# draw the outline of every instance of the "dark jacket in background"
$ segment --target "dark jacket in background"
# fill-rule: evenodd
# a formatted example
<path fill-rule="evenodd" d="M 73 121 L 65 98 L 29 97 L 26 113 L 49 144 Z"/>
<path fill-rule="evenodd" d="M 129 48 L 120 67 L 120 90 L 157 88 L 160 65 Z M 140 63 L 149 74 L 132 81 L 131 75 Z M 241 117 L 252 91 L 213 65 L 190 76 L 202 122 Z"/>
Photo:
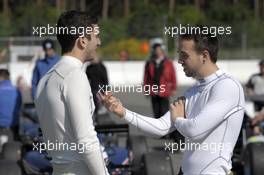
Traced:
<path fill-rule="evenodd" d="M 158 95 L 156 96 L 164 97 L 168 97 L 171 95 L 172 91 L 176 90 L 177 84 L 176 79 L 176 75 L 175 70 L 173 64 L 173 62 L 167 58 L 165 58 L 157 67 L 155 60 L 152 60 L 152 59 L 147 62 L 145 66 L 144 77 L 144 85 L 151 85 L 149 86 L 157 85 L 160 87 L 162 84 L 164 89 L 165 89 L 164 92 L 160 92 L 157 94 L 154 93 L 151 87 L 150 95 L 153 96 Z"/>
<path fill-rule="evenodd" d="M 96 94 L 100 89 L 100 87 L 104 87 L 109 84 L 108 83 L 107 71 L 105 67 L 102 62 L 98 62 L 100 63 L 91 63 L 91 64 L 87 66 L 86 70 L 86 74 L 90 83 L 91 89 L 92 92 L 95 105 L 95 112 L 96 114 L 100 105 L 99 99 L 98 99 Z M 105 91 L 105 88 L 104 89 Z"/>

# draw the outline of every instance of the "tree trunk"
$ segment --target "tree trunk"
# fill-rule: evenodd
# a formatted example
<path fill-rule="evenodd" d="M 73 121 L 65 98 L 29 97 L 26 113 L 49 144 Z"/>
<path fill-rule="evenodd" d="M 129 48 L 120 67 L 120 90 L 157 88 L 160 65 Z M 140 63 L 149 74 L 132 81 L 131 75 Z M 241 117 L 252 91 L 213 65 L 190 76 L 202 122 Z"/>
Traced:
<path fill-rule="evenodd" d="M 127 17 L 129 15 L 130 11 L 130 1 L 128 0 L 124 0 L 124 16 Z"/>
<path fill-rule="evenodd" d="M 195 7 L 198 11 L 202 10 L 200 8 L 200 0 L 195 0 Z"/>
<path fill-rule="evenodd" d="M 80 0 L 80 11 L 86 11 L 86 0 Z"/>
<path fill-rule="evenodd" d="M 72 10 L 76 10 L 76 1 L 74 0 L 73 1 L 69 1 L 70 5 L 70 9 Z"/>
<path fill-rule="evenodd" d="M 102 16 L 103 20 L 107 20 L 108 18 L 109 3 L 109 0 L 103 0 L 103 5 L 102 9 L 103 7 L 102 12 Z"/>
<path fill-rule="evenodd" d="M 259 8 L 259 0 L 254 0 L 254 6 L 255 18 L 258 19 L 259 19 L 259 11 L 260 13 Z"/>
<path fill-rule="evenodd" d="M 42 0 L 37 0 L 37 6 L 40 7 L 42 6 Z"/>
<path fill-rule="evenodd" d="M 262 18 L 264 18 L 264 0 L 262 0 L 262 11 L 261 9 L 262 14 Z"/>
<path fill-rule="evenodd" d="M 66 0 L 56 0 L 56 6 L 58 14 L 59 14 L 64 11 L 66 10 Z"/>
<path fill-rule="evenodd" d="M 8 15 L 10 11 L 9 7 L 9 3 L 8 0 L 3 0 L 3 14 Z"/>
<path fill-rule="evenodd" d="M 61 0 L 56 0 L 56 8 L 59 15 L 61 12 Z"/>
<path fill-rule="evenodd" d="M 169 0 L 169 16 L 173 16 L 173 14 L 175 7 L 175 0 Z"/>

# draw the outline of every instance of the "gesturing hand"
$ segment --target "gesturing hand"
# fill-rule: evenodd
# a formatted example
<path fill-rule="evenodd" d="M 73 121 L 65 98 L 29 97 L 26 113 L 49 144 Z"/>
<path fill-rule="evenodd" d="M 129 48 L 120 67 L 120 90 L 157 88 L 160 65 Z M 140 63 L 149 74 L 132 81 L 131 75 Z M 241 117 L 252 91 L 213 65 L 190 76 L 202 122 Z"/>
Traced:
<path fill-rule="evenodd" d="M 120 117 L 121 118 L 123 118 L 125 115 L 125 108 L 123 106 L 121 102 L 118 98 L 114 97 L 112 92 L 103 92 L 105 93 L 99 92 L 99 95 L 104 105 L 107 109 L 109 111 L 114 113 Z"/>
<path fill-rule="evenodd" d="M 180 98 L 176 98 L 178 99 L 176 100 L 171 104 L 170 105 L 170 110 L 172 121 L 175 122 L 176 118 L 181 117 L 181 118 L 185 118 L 185 97 L 178 97 Z"/>

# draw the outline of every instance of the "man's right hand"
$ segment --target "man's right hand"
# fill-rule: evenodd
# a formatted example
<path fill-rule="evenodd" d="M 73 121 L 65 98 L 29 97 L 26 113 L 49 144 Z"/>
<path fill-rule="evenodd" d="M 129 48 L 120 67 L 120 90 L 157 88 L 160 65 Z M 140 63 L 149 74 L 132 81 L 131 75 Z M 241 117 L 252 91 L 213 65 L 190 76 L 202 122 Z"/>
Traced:
<path fill-rule="evenodd" d="M 120 100 L 118 98 L 114 97 L 112 92 L 103 92 L 105 93 L 99 92 L 99 95 L 104 105 L 107 109 L 109 111 L 114 113 L 121 118 L 123 118 L 125 115 L 125 109 L 122 104 Z"/>

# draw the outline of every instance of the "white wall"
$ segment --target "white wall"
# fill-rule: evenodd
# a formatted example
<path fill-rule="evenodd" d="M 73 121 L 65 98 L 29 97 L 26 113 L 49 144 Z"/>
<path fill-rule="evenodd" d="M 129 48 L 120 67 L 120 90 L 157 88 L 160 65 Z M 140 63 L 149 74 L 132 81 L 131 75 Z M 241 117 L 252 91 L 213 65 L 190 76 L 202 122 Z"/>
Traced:
<path fill-rule="evenodd" d="M 110 84 L 119 85 L 134 85 L 141 84 L 143 80 L 143 74 L 145 61 L 129 61 L 125 62 L 115 61 L 105 61 L 104 63 L 107 69 L 110 82 Z M 238 79 L 241 83 L 245 83 L 248 79 L 251 74 L 259 72 L 258 63 L 259 60 L 224 60 L 218 62 L 218 66 L 231 75 Z M 9 63 L 7 66 L 2 64 L 0 67 L 8 67 L 11 73 L 11 78 L 13 83 L 15 84 L 18 76 L 23 76 L 26 84 L 30 85 L 34 63 L 30 62 L 18 62 L 14 63 Z M 195 82 L 192 78 L 187 78 L 184 73 L 181 66 L 174 60 L 174 65 L 176 69 L 176 73 L 179 85 L 190 85 Z"/>
<path fill-rule="evenodd" d="M 130 61 L 126 62 L 114 61 L 106 61 L 104 62 L 108 72 L 108 76 L 111 84 L 116 86 L 119 85 L 138 85 L 142 83 L 143 79 L 143 74 L 145 62 L 143 61 Z M 0 64 L 0 68 L 8 68 L 11 74 L 11 80 L 14 85 L 18 85 L 22 92 L 24 102 L 31 102 L 31 98 L 30 94 L 32 73 L 34 66 L 34 61 L 30 62 L 16 62 L 5 64 Z M 259 72 L 258 65 L 258 60 L 225 60 L 223 61 L 219 61 L 218 65 L 225 71 L 230 74 L 237 78 L 240 82 L 244 84 L 248 79 L 251 74 Z M 174 64 L 176 68 L 176 73 L 178 81 L 178 86 L 188 86 L 192 85 L 195 81 L 191 78 L 187 78 L 184 73 L 181 66 L 174 60 Z M 17 81 L 19 77 L 20 77 L 20 81 Z M 19 84 L 16 83 L 19 82 Z"/>
<path fill-rule="evenodd" d="M 120 85 L 128 84 L 126 85 L 135 84 L 141 84 L 143 80 L 143 74 L 145 61 L 130 61 L 126 62 L 106 61 L 104 63 L 107 68 L 110 84 Z M 259 71 L 258 64 L 259 60 L 223 60 L 218 62 L 218 66 L 223 69 L 223 70 L 236 78 L 242 83 L 246 83 L 250 75 Z M 179 85 L 184 85 L 184 86 L 193 84 L 195 81 L 191 78 L 187 78 L 184 73 L 182 67 L 175 61 L 174 60 L 174 65 L 176 69 L 176 73 Z"/>

